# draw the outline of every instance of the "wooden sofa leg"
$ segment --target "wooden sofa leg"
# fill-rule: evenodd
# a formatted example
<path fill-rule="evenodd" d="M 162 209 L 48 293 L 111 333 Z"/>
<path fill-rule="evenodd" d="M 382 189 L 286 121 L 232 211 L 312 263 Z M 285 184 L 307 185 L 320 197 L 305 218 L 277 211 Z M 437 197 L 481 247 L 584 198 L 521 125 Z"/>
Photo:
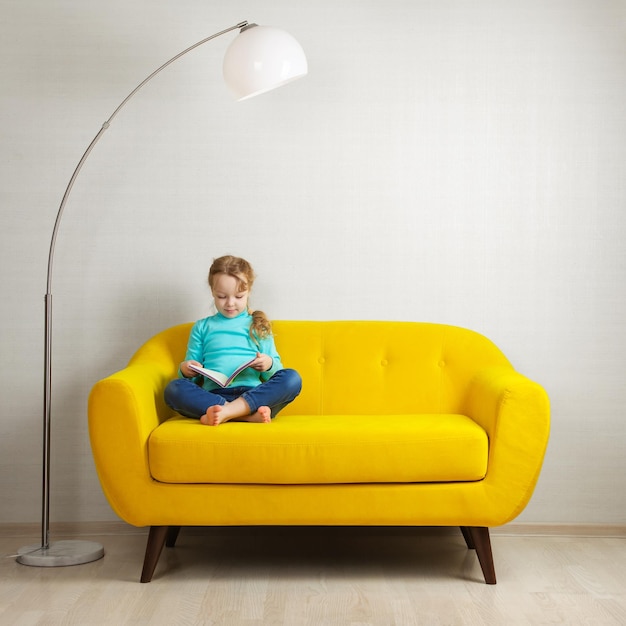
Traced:
<path fill-rule="evenodd" d="M 166 537 L 166 544 L 165 542 L 166 547 L 171 548 L 175 547 L 176 541 L 178 537 L 180 530 L 181 526 L 169 526 Z"/>
<path fill-rule="evenodd" d="M 462 533 L 468 549 L 472 549 L 471 550 L 475 549 L 475 546 L 471 537 L 471 535 L 468 527 L 462 526 L 461 525 L 460 529 Z"/>
<path fill-rule="evenodd" d="M 479 560 L 486 584 L 496 584 L 495 566 L 494 565 L 489 532 L 489 528 L 485 527 L 461 527 L 464 536 L 469 549 L 475 549 Z"/>
<path fill-rule="evenodd" d="M 170 531 L 170 527 L 166 526 L 152 526 L 150 529 L 146 549 L 140 583 L 147 583 L 151 581 L 157 564 L 168 535 Z"/>

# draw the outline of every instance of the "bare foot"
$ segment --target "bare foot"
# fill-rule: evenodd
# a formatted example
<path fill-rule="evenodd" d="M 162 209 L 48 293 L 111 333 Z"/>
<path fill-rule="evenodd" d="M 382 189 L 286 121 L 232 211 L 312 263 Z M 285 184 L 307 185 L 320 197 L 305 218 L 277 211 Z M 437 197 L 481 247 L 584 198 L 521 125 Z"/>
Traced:
<path fill-rule="evenodd" d="M 240 418 L 239 417 L 239 421 L 244 421 L 256 423 L 271 423 L 271 411 L 269 407 L 265 406 L 260 406 L 256 413 Z"/>
<path fill-rule="evenodd" d="M 216 426 L 225 421 L 225 417 L 223 414 L 223 405 L 214 405 L 207 408 L 207 413 L 200 418 L 200 422 L 205 425 L 209 425 Z"/>
<path fill-rule="evenodd" d="M 271 409 L 266 406 L 259 407 L 255 413 L 251 414 L 247 403 L 240 398 L 232 402 L 221 405 L 215 405 L 208 407 L 207 412 L 200 418 L 200 422 L 205 425 L 217 426 L 228 421 L 241 421 L 257 423 L 271 423 Z"/>

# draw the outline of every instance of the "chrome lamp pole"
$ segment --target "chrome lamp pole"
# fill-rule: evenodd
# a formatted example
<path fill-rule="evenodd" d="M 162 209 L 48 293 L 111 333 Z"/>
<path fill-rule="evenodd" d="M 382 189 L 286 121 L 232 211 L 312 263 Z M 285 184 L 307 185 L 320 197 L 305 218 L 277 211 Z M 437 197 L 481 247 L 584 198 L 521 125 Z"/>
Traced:
<path fill-rule="evenodd" d="M 50 543 L 49 538 L 51 423 L 52 337 L 52 271 L 57 235 L 65 207 L 75 182 L 85 162 L 93 149 L 118 113 L 137 92 L 164 69 L 189 52 L 213 39 L 236 29 L 241 31 L 227 49 L 223 63 L 223 75 L 225 81 L 237 100 L 243 100 L 271 90 L 306 75 L 308 70 L 306 57 L 300 44 L 288 33 L 278 28 L 253 24 L 244 21 L 212 35 L 194 44 L 173 57 L 150 74 L 123 100 L 100 129 L 83 154 L 74 171 L 67 186 L 58 210 L 51 238 L 47 269 L 47 288 L 45 296 L 44 355 L 42 497 L 41 543 L 23 547 L 18 550 L 17 562 L 29 566 L 50 567 L 76 565 L 98 560 L 104 556 L 104 547 L 96 542 L 80 540 L 67 540 Z"/>

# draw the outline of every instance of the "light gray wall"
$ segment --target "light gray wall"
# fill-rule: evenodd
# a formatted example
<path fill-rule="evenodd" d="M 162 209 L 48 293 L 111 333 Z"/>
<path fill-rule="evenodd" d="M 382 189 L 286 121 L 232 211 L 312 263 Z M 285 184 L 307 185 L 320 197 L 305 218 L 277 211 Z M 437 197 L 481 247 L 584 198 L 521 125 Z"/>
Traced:
<path fill-rule="evenodd" d="M 553 403 L 553 432 L 544 470 L 534 498 L 521 522 L 626 523 L 625 247 L 626 169 L 626 3 L 618 0 L 442 0 L 320 0 L 308 3 L 243 1 L 4 0 L 0 5 L 1 162 L 0 298 L 0 523 L 39 520 L 43 303 L 48 243 L 60 197 L 77 160 L 104 120 L 135 85 L 162 62 L 203 37 L 245 19 L 286 28 L 300 40 L 309 57 L 310 77 L 259 98 L 234 104 L 221 81 L 221 58 L 232 36 L 220 38 L 179 61 L 135 97 L 97 146 L 74 189 L 59 235 L 54 278 L 53 521 L 114 520 L 94 474 L 86 427 L 86 398 L 93 382 L 123 366 L 139 344 L 164 327 L 205 316 L 210 301 L 204 277 L 212 258 L 229 251 L 251 259 L 259 275 L 253 302 L 275 318 L 422 320 L 470 327 L 494 339 L 519 370 L 545 385 Z"/>

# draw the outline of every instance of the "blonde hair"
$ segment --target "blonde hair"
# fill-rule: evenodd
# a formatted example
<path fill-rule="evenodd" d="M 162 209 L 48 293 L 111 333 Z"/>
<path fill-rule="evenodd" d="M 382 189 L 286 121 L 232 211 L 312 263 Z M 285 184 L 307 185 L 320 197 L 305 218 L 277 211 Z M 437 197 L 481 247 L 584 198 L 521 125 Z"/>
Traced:
<path fill-rule="evenodd" d="M 208 276 L 208 283 L 211 289 L 213 289 L 216 277 L 221 274 L 225 274 L 234 278 L 237 280 L 237 288 L 243 291 L 250 291 L 255 279 L 255 274 L 249 262 L 242 258 L 229 255 L 225 255 L 214 260 L 210 268 Z M 272 331 L 271 327 L 271 323 L 263 311 L 252 311 L 248 309 L 253 318 L 250 328 L 250 336 L 258 345 L 258 340 L 266 338 L 270 336 Z"/>

